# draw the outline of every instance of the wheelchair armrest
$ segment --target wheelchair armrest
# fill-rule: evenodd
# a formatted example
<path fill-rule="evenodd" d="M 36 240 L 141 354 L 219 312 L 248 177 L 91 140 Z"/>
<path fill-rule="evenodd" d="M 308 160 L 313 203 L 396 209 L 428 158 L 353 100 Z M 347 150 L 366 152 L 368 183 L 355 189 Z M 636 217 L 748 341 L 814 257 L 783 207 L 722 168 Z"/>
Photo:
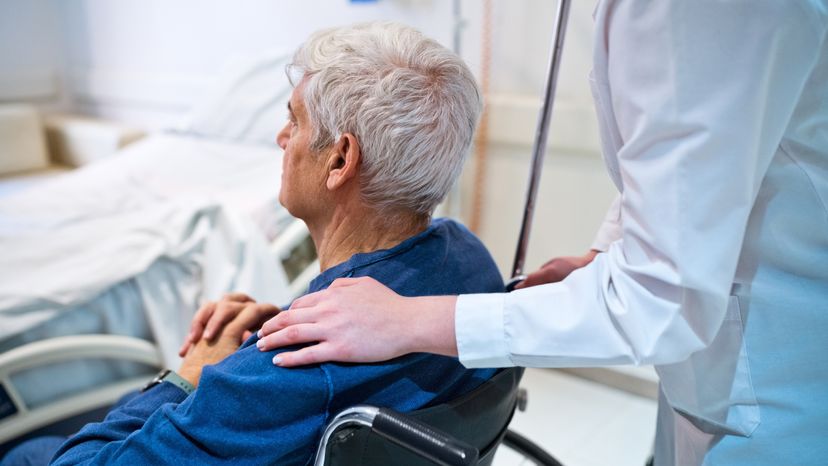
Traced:
<path fill-rule="evenodd" d="M 328 425 L 320 442 L 315 464 L 317 466 L 324 465 L 327 458 L 327 449 L 332 436 L 339 428 L 352 425 L 368 426 L 372 432 L 412 452 L 443 466 L 469 466 L 477 464 L 479 451 L 470 445 L 409 416 L 390 409 L 362 405 L 349 408 L 338 414 Z"/>
<path fill-rule="evenodd" d="M 464 466 L 477 464 L 479 453 L 477 449 L 466 443 L 406 415 L 387 408 L 380 408 L 372 424 L 372 430 L 379 435 L 440 465 L 453 466 Z"/>

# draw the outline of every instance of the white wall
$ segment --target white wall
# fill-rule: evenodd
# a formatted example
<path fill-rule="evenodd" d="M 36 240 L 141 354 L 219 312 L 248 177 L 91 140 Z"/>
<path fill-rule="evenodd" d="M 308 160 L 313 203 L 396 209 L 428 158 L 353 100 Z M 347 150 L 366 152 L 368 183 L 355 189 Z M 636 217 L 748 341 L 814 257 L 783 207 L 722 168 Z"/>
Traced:
<path fill-rule="evenodd" d="M 320 28 L 376 19 L 396 20 L 409 23 L 447 44 L 451 44 L 451 2 L 439 0 L 389 0 L 372 3 L 353 3 L 343 0 L 272 1 L 268 0 L 120 0 L 115 2 L 102 0 L 65 0 L 54 3 L 63 24 L 63 49 L 67 57 L 66 71 L 69 78 L 70 91 L 78 108 L 90 113 L 158 127 L 172 123 L 205 94 L 224 64 L 236 57 L 274 49 L 292 50 L 312 32 Z"/>
<path fill-rule="evenodd" d="M 50 2 L 46 0 L 5 0 L 0 3 L 0 101 L 18 101 L 25 100 L 41 102 L 58 99 L 59 93 L 58 73 L 60 66 L 60 50 L 58 36 L 58 20 Z"/>

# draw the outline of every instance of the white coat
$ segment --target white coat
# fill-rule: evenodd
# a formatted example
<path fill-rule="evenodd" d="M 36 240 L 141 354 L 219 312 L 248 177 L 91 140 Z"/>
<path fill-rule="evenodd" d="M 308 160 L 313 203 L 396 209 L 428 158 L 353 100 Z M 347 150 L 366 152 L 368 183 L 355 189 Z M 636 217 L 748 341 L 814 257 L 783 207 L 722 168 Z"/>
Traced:
<path fill-rule="evenodd" d="M 593 69 L 590 79 L 597 108 L 606 165 L 620 195 L 599 238 L 607 239 L 606 252 L 562 282 L 504 294 L 460 296 L 456 309 L 456 335 L 461 362 L 471 367 L 520 365 L 544 367 L 655 364 L 661 380 L 655 464 L 825 464 L 828 453 L 828 183 L 828 0 L 784 0 L 607 0 L 599 3 L 595 13 L 596 31 Z"/>

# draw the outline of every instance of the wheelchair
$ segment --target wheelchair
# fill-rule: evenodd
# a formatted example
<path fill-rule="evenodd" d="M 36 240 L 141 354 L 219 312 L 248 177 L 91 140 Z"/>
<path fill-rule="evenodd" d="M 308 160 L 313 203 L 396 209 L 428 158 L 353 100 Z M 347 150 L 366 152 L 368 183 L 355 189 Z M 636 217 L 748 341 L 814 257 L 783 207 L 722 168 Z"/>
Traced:
<path fill-rule="evenodd" d="M 389 409 L 363 405 L 348 408 L 337 415 L 327 426 L 319 443 L 315 462 L 316 466 L 438 465 L 452 466 L 491 465 L 497 449 L 501 443 L 541 466 L 562 466 L 557 460 L 535 444 L 515 432 L 507 429 L 516 408 L 524 411 L 526 404 L 526 393 L 518 385 L 523 373 L 523 368 L 510 368 L 499 371 L 494 377 L 466 395 L 446 403 L 404 414 Z"/>

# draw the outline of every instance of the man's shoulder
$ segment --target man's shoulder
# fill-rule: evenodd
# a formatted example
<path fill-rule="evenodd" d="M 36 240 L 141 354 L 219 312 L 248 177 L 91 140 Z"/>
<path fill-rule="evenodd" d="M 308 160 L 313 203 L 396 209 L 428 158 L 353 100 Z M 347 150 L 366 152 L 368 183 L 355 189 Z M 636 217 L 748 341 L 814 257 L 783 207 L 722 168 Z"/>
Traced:
<path fill-rule="evenodd" d="M 503 290 L 503 282 L 498 269 L 489 252 L 479 239 L 463 225 L 451 219 L 436 219 L 426 231 L 414 237 L 395 254 L 356 270 L 354 276 L 371 276 L 403 295 L 411 296 L 422 295 L 453 294 L 499 292 Z"/>

